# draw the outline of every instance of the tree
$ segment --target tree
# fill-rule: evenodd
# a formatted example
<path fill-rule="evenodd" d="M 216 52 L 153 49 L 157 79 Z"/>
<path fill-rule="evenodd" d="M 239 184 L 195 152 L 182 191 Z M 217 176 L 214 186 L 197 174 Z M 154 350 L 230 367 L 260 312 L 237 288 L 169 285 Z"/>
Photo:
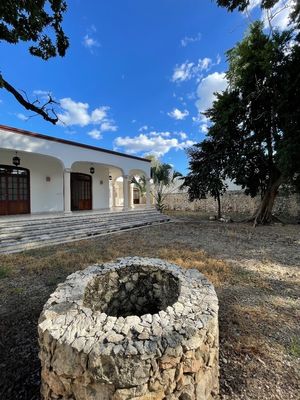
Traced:
<path fill-rule="evenodd" d="M 35 1 L 23 0 L 17 0 L 13 1 L 0 1 L 0 41 L 5 41 L 11 44 L 16 44 L 20 42 L 30 42 L 29 53 L 44 60 L 58 56 L 64 56 L 69 45 L 69 41 L 62 28 L 63 15 L 66 11 L 67 7 L 65 0 L 39 0 Z M 54 124 L 59 120 L 52 105 L 56 103 L 50 94 L 47 101 L 41 105 L 38 99 L 32 102 L 28 100 L 27 96 L 22 94 L 9 83 L 0 72 L 0 88 L 6 90 L 12 94 L 18 102 L 28 110 L 40 115 L 46 120 Z"/>
<path fill-rule="evenodd" d="M 222 94 L 218 94 L 213 106 L 205 115 L 210 118 L 212 125 L 207 136 L 222 152 L 222 158 L 224 162 L 224 175 L 233 180 L 245 189 L 245 193 L 254 196 L 260 193 L 263 200 L 252 218 L 255 224 L 264 224 L 272 221 L 272 211 L 274 202 L 279 189 L 284 183 L 296 187 L 299 180 L 300 167 L 299 162 L 300 130 L 300 98 L 299 53 L 299 45 L 290 46 L 291 42 L 291 32 L 275 33 L 271 36 L 264 34 L 262 23 L 256 22 L 250 28 L 249 34 L 239 43 L 227 53 L 229 68 L 227 75 L 229 86 Z"/>
<path fill-rule="evenodd" d="M 165 209 L 165 202 L 166 196 L 175 190 L 174 185 L 176 178 L 183 176 L 178 172 L 173 170 L 172 166 L 166 163 L 160 163 L 157 159 L 152 159 L 151 176 L 153 182 L 151 192 L 155 200 L 157 210 L 161 212 Z"/>
<path fill-rule="evenodd" d="M 271 12 L 272 8 L 277 5 L 279 6 L 275 13 L 281 12 L 285 8 L 291 7 L 290 17 L 290 21 L 298 25 L 299 28 L 300 18 L 300 4 L 298 0 L 293 2 L 290 0 L 285 0 L 283 3 L 282 0 L 261 0 L 260 5 L 261 9 L 267 11 L 269 20 L 270 22 L 275 15 L 272 15 Z M 250 0 L 216 0 L 218 6 L 227 8 L 231 12 L 237 10 L 242 12 L 246 11 L 250 4 Z"/>
<path fill-rule="evenodd" d="M 190 159 L 189 164 L 190 173 L 184 178 L 184 182 L 181 187 L 184 188 L 188 188 L 189 201 L 192 201 L 196 199 L 203 199 L 208 194 L 214 198 L 217 202 L 218 208 L 218 219 L 221 219 L 221 196 L 225 193 L 227 186 L 225 181 L 223 161 L 220 155 L 222 154 L 216 146 L 215 142 L 209 140 L 205 140 L 199 144 L 196 144 L 187 151 Z"/>

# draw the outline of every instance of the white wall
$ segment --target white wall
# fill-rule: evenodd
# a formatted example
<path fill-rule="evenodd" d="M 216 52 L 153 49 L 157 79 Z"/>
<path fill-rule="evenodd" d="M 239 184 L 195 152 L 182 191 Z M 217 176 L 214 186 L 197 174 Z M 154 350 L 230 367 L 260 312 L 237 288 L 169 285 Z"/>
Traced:
<path fill-rule="evenodd" d="M 30 189 L 31 209 L 31 213 L 50 212 L 54 212 L 63 211 L 63 168 L 60 162 L 56 159 L 35 154 L 19 152 L 18 155 L 20 157 L 21 161 L 20 167 L 29 169 L 30 173 Z M 15 154 L 15 152 L 0 149 L 0 164 L 8 165 L 12 165 L 12 158 Z M 48 177 L 51 179 L 48 183 L 46 179 Z"/>
<path fill-rule="evenodd" d="M 150 162 L 145 160 L 132 158 L 122 154 L 116 154 L 99 150 L 95 150 L 70 144 L 66 144 L 37 137 L 33 137 L 17 133 L 6 129 L 0 128 L 0 148 L 7 149 L 12 149 L 16 150 L 42 154 L 54 157 L 62 161 L 66 168 L 71 168 L 72 164 L 79 161 L 97 163 L 104 165 L 117 167 L 126 175 L 128 175 L 130 171 L 142 171 L 146 176 L 150 177 Z"/>

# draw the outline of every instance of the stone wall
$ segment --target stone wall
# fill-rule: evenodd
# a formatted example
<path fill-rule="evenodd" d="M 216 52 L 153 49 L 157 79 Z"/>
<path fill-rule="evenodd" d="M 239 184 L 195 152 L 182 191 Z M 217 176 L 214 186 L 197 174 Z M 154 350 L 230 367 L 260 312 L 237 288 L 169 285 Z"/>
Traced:
<path fill-rule="evenodd" d="M 211 197 L 205 199 L 189 202 L 187 193 L 183 192 L 173 193 L 168 195 L 165 202 L 168 210 L 187 211 L 197 211 L 210 214 L 215 214 L 217 211 L 217 202 Z M 235 214 L 252 214 L 257 207 L 260 201 L 260 197 L 252 198 L 240 191 L 229 191 L 223 195 L 221 201 L 222 213 L 227 215 L 232 213 Z M 296 218 L 300 216 L 300 196 L 295 194 L 286 196 L 286 195 L 281 194 L 277 196 L 274 208 L 274 213 L 277 215 L 284 215 Z"/>
<path fill-rule="evenodd" d="M 39 321 L 39 332 L 40 356 L 42 367 L 42 383 L 41 392 L 43 400 L 212 400 L 218 398 L 219 384 L 218 380 L 219 368 L 218 300 L 213 286 L 198 270 L 192 269 L 184 270 L 177 266 L 158 259 L 128 257 L 113 263 L 92 266 L 69 276 L 65 282 L 59 285 L 45 305 Z"/>

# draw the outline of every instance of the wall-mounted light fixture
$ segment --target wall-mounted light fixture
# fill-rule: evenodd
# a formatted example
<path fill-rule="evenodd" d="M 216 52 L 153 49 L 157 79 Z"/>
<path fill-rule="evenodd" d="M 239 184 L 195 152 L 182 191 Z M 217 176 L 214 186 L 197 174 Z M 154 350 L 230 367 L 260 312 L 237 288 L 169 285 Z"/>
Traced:
<path fill-rule="evenodd" d="M 95 169 L 92 165 L 90 168 L 90 173 L 93 174 L 95 173 Z"/>
<path fill-rule="evenodd" d="M 17 168 L 20 164 L 20 156 L 19 158 L 16 151 L 16 155 L 13 157 L 12 162 Z"/>

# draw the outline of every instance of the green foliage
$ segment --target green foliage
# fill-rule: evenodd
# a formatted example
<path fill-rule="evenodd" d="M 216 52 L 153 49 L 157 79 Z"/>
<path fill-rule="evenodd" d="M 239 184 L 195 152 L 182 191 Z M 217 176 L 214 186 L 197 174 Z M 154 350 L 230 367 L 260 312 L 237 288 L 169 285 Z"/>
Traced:
<path fill-rule="evenodd" d="M 162 212 L 165 207 L 165 199 L 167 195 L 173 190 L 173 185 L 176 179 L 182 176 L 181 173 L 177 172 L 173 170 L 172 166 L 166 163 L 161 163 L 156 159 L 152 157 L 151 177 L 153 181 L 152 190 L 152 194 L 155 200 L 157 209 Z"/>
<path fill-rule="evenodd" d="M 300 339 L 296 336 L 291 339 L 291 343 L 290 346 L 289 351 L 291 355 L 297 358 L 300 358 Z"/>
<path fill-rule="evenodd" d="M 3 279 L 9 277 L 11 274 L 11 270 L 6 266 L 0 266 L 0 279 Z"/>
<path fill-rule="evenodd" d="M 207 194 L 211 195 L 214 199 L 218 201 L 218 217 L 221 218 L 221 211 L 220 196 L 226 191 L 227 185 L 225 184 L 224 163 L 222 157 L 223 152 L 218 149 L 216 142 L 205 140 L 203 142 L 194 146 L 188 150 L 189 160 L 189 166 L 190 172 L 184 179 L 184 183 L 182 184 L 182 188 L 188 187 L 189 200 L 192 201 L 196 199 L 205 199 Z"/>
<path fill-rule="evenodd" d="M 139 190 L 142 197 L 145 197 L 146 193 L 146 178 L 143 174 L 143 176 L 139 176 L 138 179 L 134 176 L 132 178 L 131 183 L 134 183 L 135 185 Z"/>
<path fill-rule="evenodd" d="M 61 25 L 64 14 L 67 8 L 65 0 L 38 0 L 34 1 L 24 0 L 6 0 L 0 2 L 0 41 L 2 40 L 15 45 L 21 41 L 35 43 L 29 47 L 29 52 L 33 55 L 46 60 L 57 55 L 64 56 L 69 44 L 68 39 L 64 33 Z M 53 32 L 54 38 L 49 35 Z"/>
<path fill-rule="evenodd" d="M 249 34 L 232 49 L 227 52 L 229 67 L 227 74 L 229 86 L 223 93 L 218 94 L 212 108 L 204 114 L 213 122 L 208 133 L 208 140 L 213 143 L 205 156 L 209 162 L 214 162 L 217 148 L 218 158 L 222 166 L 221 179 L 229 178 L 244 189 L 246 194 L 253 196 L 261 193 L 262 203 L 255 216 L 255 223 L 267 223 L 272 219 L 272 207 L 279 188 L 283 183 L 299 189 L 300 163 L 299 159 L 300 149 L 300 97 L 299 44 L 292 41 L 292 34 L 288 31 L 280 33 L 275 31 L 271 36 L 264 34 L 262 22 L 256 22 L 250 26 Z M 203 168 L 206 163 L 203 159 Z"/>

